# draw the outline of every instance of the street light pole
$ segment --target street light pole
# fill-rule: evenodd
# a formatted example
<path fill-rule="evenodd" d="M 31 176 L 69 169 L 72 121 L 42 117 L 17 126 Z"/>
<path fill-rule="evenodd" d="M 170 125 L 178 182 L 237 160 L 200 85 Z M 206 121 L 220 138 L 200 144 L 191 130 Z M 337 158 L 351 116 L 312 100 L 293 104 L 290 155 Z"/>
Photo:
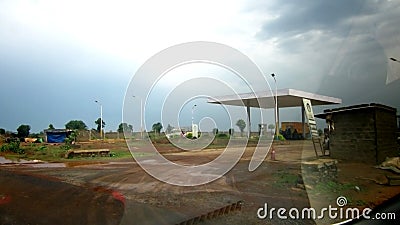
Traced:
<path fill-rule="evenodd" d="M 277 86 L 276 76 L 273 72 L 271 75 L 273 77 L 275 84 L 275 139 L 278 140 L 279 131 L 278 116 L 278 103 Z"/>
<path fill-rule="evenodd" d="M 103 109 L 102 104 L 98 101 L 96 100 L 95 102 L 100 105 L 100 135 L 101 139 L 105 139 L 103 137 L 102 127 L 103 119 Z"/>
<path fill-rule="evenodd" d="M 141 97 L 140 99 L 140 125 L 141 139 L 143 139 L 143 102 Z M 135 98 L 136 98 L 136 96 L 132 96 Z"/>

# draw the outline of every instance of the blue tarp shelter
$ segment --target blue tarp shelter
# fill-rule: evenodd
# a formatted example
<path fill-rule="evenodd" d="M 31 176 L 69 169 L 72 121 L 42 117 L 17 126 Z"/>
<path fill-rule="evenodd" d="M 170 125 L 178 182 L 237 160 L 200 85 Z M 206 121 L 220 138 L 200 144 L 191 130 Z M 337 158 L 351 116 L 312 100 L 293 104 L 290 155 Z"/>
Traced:
<path fill-rule="evenodd" d="M 45 139 L 47 143 L 63 143 L 68 136 L 72 131 L 73 130 L 65 129 L 48 129 L 44 130 L 45 135 Z"/>

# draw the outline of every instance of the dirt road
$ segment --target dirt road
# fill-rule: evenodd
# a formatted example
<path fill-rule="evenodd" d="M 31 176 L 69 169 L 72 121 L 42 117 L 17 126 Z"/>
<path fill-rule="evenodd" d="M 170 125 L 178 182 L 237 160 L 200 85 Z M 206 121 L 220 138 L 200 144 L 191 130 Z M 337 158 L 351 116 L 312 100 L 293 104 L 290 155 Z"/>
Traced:
<path fill-rule="evenodd" d="M 242 211 L 236 211 L 202 222 L 208 224 L 314 224 L 314 220 L 281 220 L 277 218 L 260 220 L 257 216 L 257 210 L 267 202 L 269 207 L 304 208 L 314 205 L 329 205 L 339 193 L 308 192 L 306 188 L 297 185 L 301 180 L 301 161 L 314 158 L 311 143 L 305 142 L 294 142 L 289 145 L 276 145 L 276 162 L 267 158 L 255 172 L 248 172 L 248 164 L 254 148 L 248 148 L 239 163 L 229 172 L 219 179 L 211 183 L 193 187 L 183 187 L 167 184 L 159 181 L 149 175 L 131 159 L 111 162 L 61 164 L 57 167 L 49 167 L 37 165 L 0 165 L 0 224 L 176 224 L 231 204 L 238 201 L 243 201 Z M 339 162 L 342 174 L 339 178 L 341 182 L 347 182 L 362 187 L 362 191 L 354 193 L 354 189 L 342 190 L 352 196 L 353 203 L 372 205 L 377 204 L 400 192 L 399 187 L 390 187 L 376 184 L 367 179 L 352 180 L 357 172 L 357 177 L 380 176 L 371 174 L 372 169 L 363 172 L 359 170 L 360 165 L 351 165 Z M 182 164 L 204 163 L 215 158 L 222 150 L 208 150 L 203 152 L 167 153 L 165 157 Z M 372 193 L 379 193 L 379 198 L 371 199 Z"/>

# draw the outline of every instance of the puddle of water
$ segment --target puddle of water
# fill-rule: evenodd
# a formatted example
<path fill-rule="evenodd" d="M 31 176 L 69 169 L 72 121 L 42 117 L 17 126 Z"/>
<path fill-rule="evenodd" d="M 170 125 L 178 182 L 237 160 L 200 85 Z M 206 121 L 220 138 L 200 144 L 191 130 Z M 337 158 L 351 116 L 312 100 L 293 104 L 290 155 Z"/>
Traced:
<path fill-rule="evenodd" d="M 44 161 L 38 160 L 27 160 L 21 159 L 17 161 L 12 161 L 14 160 L 7 159 L 4 157 L 0 156 L 0 165 L 7 164 L 21 164 L 37 168 L 54 168 L 61 167 L 65 167 L 67 166 L 63 163 L 49 163 Z"/>
<path fill-rule="evenodd" d="M 4 157 L 0 156 L 0 164 L 33 164 L 42 163 L 46 163 L 46 162 L 39 160 L 30 160 L 20 159 L 15 161 L 13 160 L 7 159 Z"/>
<path fill-rule="evenodd" d="M 5 158 L 1 156 L 0 157 L 0 164 L 6 164 L 13 163 L 13 161 Z"/>
<path fill-rule="evenodd" d="M 137 163 L 135 162 L 110 162 L 107 164 L 112 165 L 133 165 Z"/>
<path fill-rule="evenodd" d="M 36 168 L 63 168 L 67 166 L 63 163 L 39 163 L 37 164 L 27 164 L 30 166 Z"/>

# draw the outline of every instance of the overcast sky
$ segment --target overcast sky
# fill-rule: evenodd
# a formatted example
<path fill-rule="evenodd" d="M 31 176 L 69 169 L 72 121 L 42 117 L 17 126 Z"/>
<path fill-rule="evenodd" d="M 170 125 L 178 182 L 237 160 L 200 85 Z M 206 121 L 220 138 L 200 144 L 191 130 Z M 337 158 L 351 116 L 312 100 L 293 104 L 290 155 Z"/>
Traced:
<path fill-rule="evenodd" d="M 400 60 L 400 0 L 368 0 L 302 1 L 298 0 L 284 1 L 274 0 L 258 1 L 254 0 L 232 1 L 45 1 L 32 1 L 2 0 L 0 4 L 0 127 L 14 132 L 20 124 L 29 124 L 34 132 L 39 132 L 52 124 L 57 128 L 62 128 L 71 119 L 83 120 L 91 129 L 95 127 L 94 121 L 100 116 L 100 108 L 95 99 L 102 103 L 104 110 L 103 114 L 107 131 L 116 130 L 122 119 L 122 108 L 126 90 L 130 81 L 137 70 L 147 59 L 162 50 L 177 44 L 194 41 L 208 41 L 222 43 L 237 49 L 254 61 L 265 74 L 276 73 L 278 88 L 292 88 L 342 98 L 344 105 L 375 102 L 385 104 L 400 109 L 400 63 L 389 60 L 390 56 Z M 283 110 L 280 121 L 299 120 L 300 115 Z M 149 112 L 146 116 L 148 130 L 158 119 L 157 112 Z M 136 131 L 140 125 L 140 99 L 133 99 L 137 113 L 137 121 L 133 122 Z M 199 108 L 197 112 L 198 119 L 218 112 Z M 190 124 L 190 107 L 186 107 L 185 123 Z M 156 91 L 163 93 L 163 85 L 159 84 Z M 253 84 L 259 91 L 264 88 Z M 269 83 L 274 82 L 268 77 Z"/>

